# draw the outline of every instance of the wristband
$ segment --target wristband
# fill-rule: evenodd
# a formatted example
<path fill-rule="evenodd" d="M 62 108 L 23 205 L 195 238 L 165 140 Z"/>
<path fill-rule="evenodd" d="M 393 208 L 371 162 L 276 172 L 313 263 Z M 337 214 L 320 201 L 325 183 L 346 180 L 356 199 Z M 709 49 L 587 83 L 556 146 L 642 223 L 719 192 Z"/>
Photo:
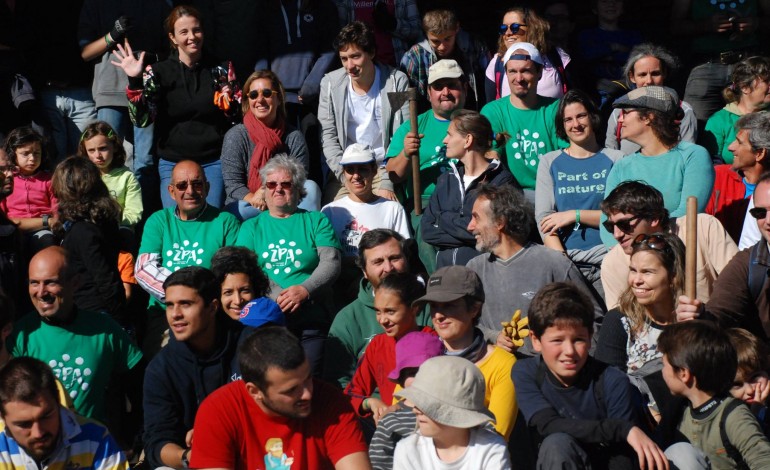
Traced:
<path fill-rule="evenodd" d="M 368 402 L 369 398 L 365 398 L 362 403 L 362 408 L 366 411 L 370 411 L 370 406 L 369 408 Z"/>
<path fill-rule="evenodd" d="M 181 458 L 181 461 L 184 468 L 189 468 L 189 454 L 191 449 L 189 448 L 188 448 L 183 451 Z"/>
<path fill-rule="evenodd" d="M 114 41 L 112 41 L 109 35 L 109 33 L 107 33 L 106 35 L 105 33 L 104 39 L 106 43 L 108 49 L 109 49 L 114 45 Z"/>
<path fill-rule="evenodd" d="M 49 221 L 50 215 L 46 214 L 43 214 L 42 217 L 42 224 L 43 228 L 47 229 L 50 228 Z"/>
<path fill-rule="evenodd" d="M 580 209 L 576 209 L 575 212 L 575 223 L 574 230 L 578 230 L 580 227 Z"/>

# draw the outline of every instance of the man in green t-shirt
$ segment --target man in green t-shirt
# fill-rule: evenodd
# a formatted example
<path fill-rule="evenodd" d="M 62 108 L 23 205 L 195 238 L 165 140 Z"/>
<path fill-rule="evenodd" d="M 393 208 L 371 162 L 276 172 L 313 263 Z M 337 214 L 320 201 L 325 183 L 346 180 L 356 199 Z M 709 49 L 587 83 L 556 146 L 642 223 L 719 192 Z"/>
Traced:
<path fill-rule="evenodd" d="M 141 413 L 141 393 L 144 365 L 141 352 L 131 341 L 126 332 L 108 315 L 78 309 L 73 302 L 74 289 L 78 279 L 67 274 L 66 251 L 60 247 L 49 247 L 37 253 L 29 263 L 29 293 L 32 304 L 36 311 L 25 316 L 15 324 L 13 333 L 8 340 L 11 356 L 28 356 L 41 360 L 51 367 L 73 401 L 74 409 L 80 415 L 104 422 L 111 426 L 119 425 L 119 417 L 107 415 L 107 387 L 109 383 L 123 384 L 134 408 Z"/>
<path fill-rule="evenodd" d="M 539 156 L 567 145 L 556 136 L 555 121 L 559 100 L 537 95 L 537 86 L 543 71 L 543 59 L 538 50 L 530 43 L 521 42 L 511 46 L 503 57 L 503 61 L 512 94 L 485 105 L 480 113 L 489 119 L 495 134 L 505 132 L 510 136 L 504 145 L 494 149 L 499 159 L 507 164 L 511 172 L 524 190 L 528 200 L 533 203 Z"/>
<path fill-rule="evenodd" d="M 143 352 L 150 360 L 160 348 L 163 333 L 168 327 L 165 314 L 163 283 L 170 274 L 184 267 L 193 266 L 209 268 L 212 256 L 220 247 L 236 244 L 240 224 L 232 214 L 206 204 L 209 184 L 201 167 L 197 162 L 185 160 L 176 164 L 168 190 L 177 205 L 156 212 L 150 216 L 145 225 L 135 267 L 135 277 L 142 288 L 150 294 Z"/>
<path fill-rule="evenodd" d="M 411 121 L 404 122 L 395 132 L 386 155 L 386 168 L 393 183 L 401 183 L 402 202 L 409 209 L 413 208 L 413 187 L 410 161 L 409 156 L 419 152 L 422 207 L 426 206 L 434 190 L 437 178 L 449 168 L 446 157 L 446 147 L 443 142 L 449 128 L 451 113 L 464 107 L 467 93 L 467 82 L 462 69 L 455 60 L 443 59 L 433 64 L 429 69 L 428 84 L 428 98 L 432 109 L 417 116 L 418 134 L 411 133 Z M 432 245 L 423 242 L 419 230 L 419 217 L 412 214 L 412 224 L 419 247 L 420 257 L 428 272 L 432 272 L 435 265 L 435 250 Z"/>

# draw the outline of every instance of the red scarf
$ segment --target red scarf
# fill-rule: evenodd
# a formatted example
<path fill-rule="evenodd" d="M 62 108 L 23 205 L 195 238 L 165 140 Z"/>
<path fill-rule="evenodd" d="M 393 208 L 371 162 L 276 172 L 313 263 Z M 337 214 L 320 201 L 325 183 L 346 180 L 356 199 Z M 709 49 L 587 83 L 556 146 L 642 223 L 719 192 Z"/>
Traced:
<path fill-rule="evenodd" d="M 249 190 L 254 194 L 261 186 L 261 182 L 259 171 L 275 153 L 284 148 L 283 139 L 285 128 L 284 122 L 281 120 L 276 122 L 276 128 L 269 127 L 256 118 L 251 112 L 247 112 L 244 119 L 244 124 L 249 136 L 255 147 L 250 159 L 249 165 L 248 186 Z"/>

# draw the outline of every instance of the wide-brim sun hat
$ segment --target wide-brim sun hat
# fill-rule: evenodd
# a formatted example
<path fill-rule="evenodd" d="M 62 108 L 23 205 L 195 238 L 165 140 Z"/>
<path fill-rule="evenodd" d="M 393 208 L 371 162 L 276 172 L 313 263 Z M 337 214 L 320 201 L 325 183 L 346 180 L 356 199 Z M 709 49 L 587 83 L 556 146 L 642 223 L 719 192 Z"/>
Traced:
<path fill-rule="evenodd" d="M 424 414 L 437 423 L 458 428 L 471 428 L 495 421 L 495 415 L 484 406 L 485 388 L 484 377 L 476 365 L 466 359 L 454 356 L 439 356 L 427 360 L 420 367 L 410 386 L 396 393 L 397 397 L 407 399 Z"/>

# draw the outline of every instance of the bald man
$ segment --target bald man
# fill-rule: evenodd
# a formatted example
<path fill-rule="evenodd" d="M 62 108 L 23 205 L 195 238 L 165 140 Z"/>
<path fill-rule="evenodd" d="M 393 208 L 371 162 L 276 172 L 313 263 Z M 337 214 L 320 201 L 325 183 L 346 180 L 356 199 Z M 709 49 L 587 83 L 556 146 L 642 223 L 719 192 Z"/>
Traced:
<path fill-rule="evenodd" d="M 240 224 L 234 216 L 207 204 L 206 199 L 209 188 L 204 172 L 198 163 L 184 159 L 175 165 L 168 190 L 177 205 L 156 212 L 146 221 L 135 267 L 135 276 L 138 282 L 151 296 L 148 308 L 146 332 L 143 349 L 149 360 L 160 348 L 163 333 L 168 327 L 165 315 L 165 296 L 162 284 L 171 273 L 188 266 L 210 267 L 211 258 L 218 249 L 227 245 L 235 245 Z"/>
<path fill-rule="evenodd" d="M 132 404 L 141 405 L 140 399 L 143 364 L 139 365 L 143 355 L 125 332 L 109 315 L 78 309 L 74 302 L 74 289 L 78 278 L 68 275 L 66 251 L 60 247 L 49 247 L 37 253 L 30 261 L 28 274 L 29 295 L 36 312 L 31 312 L 16 323 L 8 342 L 12 357 L 29 356 L 41 360 L 50 366 L 67 391 L 78 414 L 110 424 L 116 424 L 117 418 L 106 414 L 107 384 L 114 378 L 121 377 L 120 384 L 139 384 L 132 395 Z"/>

